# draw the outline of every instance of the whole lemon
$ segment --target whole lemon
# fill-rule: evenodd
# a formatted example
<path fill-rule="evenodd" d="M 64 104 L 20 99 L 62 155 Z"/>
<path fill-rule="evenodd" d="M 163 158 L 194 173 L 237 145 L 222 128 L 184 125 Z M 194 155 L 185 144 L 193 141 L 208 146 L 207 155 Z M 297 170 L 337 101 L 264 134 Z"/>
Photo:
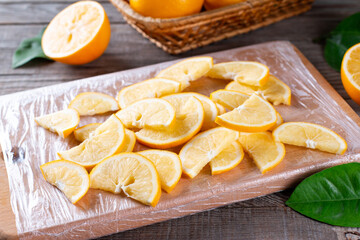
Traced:
<path fill-rule="evenodd" d="M 214 9 L 219 8 L 230 5 L 242 2 L 244 2 L 247 0 L 205 0 L 205 1 L 204 5 L 207 10 L 211 10 Z"/>
<path fill-rule="evenodd" d="M 147 16 L 155 18 L 174 18 L 186 16 L 194 14 L 200 12 L 204 2 L 204 0 L 130 0 L 130 5 L 135 11 L 144 16 Z"/>

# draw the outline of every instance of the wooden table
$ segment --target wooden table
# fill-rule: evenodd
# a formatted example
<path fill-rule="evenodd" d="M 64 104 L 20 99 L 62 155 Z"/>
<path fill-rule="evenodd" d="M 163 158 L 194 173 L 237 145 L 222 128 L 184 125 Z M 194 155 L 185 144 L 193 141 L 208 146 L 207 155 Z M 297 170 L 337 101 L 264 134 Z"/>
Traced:
<path fill-rule="evenodd" d="M 110 44 L 104 55 L 97 60 L 87 65 L 74 67 L 40 60 L 15 70 L 11 68 L 12 55 L 22 39 L 34 36 L 61 10 L 74 1 L 70 0 L 59 0 L 51 2 L 44 0 L 0 0 L 0 95 L 6 94 L 83 78 L 147 65 L 180 58 L 274 40 L 288 40 L 298 47 L 357 113 L 360 113 L 360 107 L 350 100 L 341 83 L 340 74 L 329 67 L 323 56 L 323 46 L 313 42 L 314 39 L 328 33 L 344 18 L 360 10 L 360 0 L 316 0 L 312 9 L 308 12 L 247 34 L 235 37 L 177 56 L 167 54 L 145 39 L 133 29 L 125 23 L 122 17 L 108 1 L 100 0 L 110 19 L 112 30 L 112 35 Z M 289 197 L 292 190 L 282 192 L 234 204 L 208 211 L 112 235 L 100 239 L 275 239 L 360 239 L 360 229 L 335 227 L 309 219 L 286 207 L 284 203 Z M 2 231 L 6 233 L 8 229 L 0 229 L 0 239 Z M 3 180 L 7 176 L 0 176 Z"/>

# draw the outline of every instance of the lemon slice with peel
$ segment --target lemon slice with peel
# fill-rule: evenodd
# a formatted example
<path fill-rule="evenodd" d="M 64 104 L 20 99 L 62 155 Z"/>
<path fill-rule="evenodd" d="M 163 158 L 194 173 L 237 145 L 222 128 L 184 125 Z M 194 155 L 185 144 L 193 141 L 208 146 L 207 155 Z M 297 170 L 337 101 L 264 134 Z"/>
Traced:
<path fill-rule="evenodd" d="M 56 133 L 63 138 L 65 138 L 72 133 L 79 123 L 80 119 L 79 115 L 77 111 L 72 109 L 67 109 L 60 111 L 46 115 L 41 116 L 35 118 L 36 123 L 42 127 Z"/>
<path fill-rule="evenodd" d="M 77 95 L 70 103 L 68 107 L 74 109 L 78 112 L 80 116 L 89 115 L 101 114 L 113 111 L 115 111 L 119 110 L 119 107 L 117 101 L 112 97 L 108 95 L 102 93 L 94 92 L 85 92 Z"/>
<path fill-rule="evenodd" d="M 47 181 L 61 190 L 70 201 L 74 204 L 82 198 L 87 192 L 89 188 L 90 184 L 89 177 L 88 173 L 85 168 L 75 163 L 69 161 L 63 160 L 56 160 L 44 164 L 40 166 L 41 171 L 46 181 Z"/>
<path fill-rule="evenodd" d="M 90 174 L 90 188 L 99 189 L 118 194 L 122 192 L 127 196 L 140 202 L 147 205 L 156 206 L 161 196 L 161 185 L 159 176 L 153 163 L 145 157 L 135 153 L 120 153 L 107 158 L 94 167 Z"/>
<path fill-rule="evenodd" d="M 338 154 L 342 154 L 346 151 L 347 147 L 347 143 L 343 138 L 333 131 L 323 126 L 311 123 L 301 122 L 287 122 L 282 124 L 273 131 L 273 135 L 275 140 L 283 143 L 315 149 L 327 152 Z"/>
<path fill-rule="evenodd" d="M 165 129 L 170 128 L 174 125 L 175 119 L 175 109 L 170 103 L 165 100 L 157 98 L 149 98 L 138 101 L 123 109 L 117 112 L 116 115 L 122 122 L 126 128 L 138 130 L 144 128 Z"/>
<path fill-rule="evenodd" d="M 226 113 L 226 110 L 224 106 L 220 104 L 216 103 L 215 103 L 218 109 L 218 115 L 222 115 L 222 114 Z"/>
<path fill-rule="evenodd" d="M 179 154 L 182 164 L 183 173 L 184 173 L 190 177 L 193 178 L 198 175 L 205 165 L 209 163 L 213 159 L 220 154 L 223 150 L 234 142 L 238 138 L 239 134 L 238 132 L 225 128 L 221 127 L 217 127 L 206 131 L 201 133 L 196 136 L 183 146 Z"/>
<path fill-rule="evenodd" d="M 244 103 L 248 98 L 249 100 L 250 95 L 242 93 L 237 91 L 227 90 L 223 90 L 221 89 L 211 93 L 210 98 L 213 101 L 219 104 L 220 104 L 230 110 L 234 110 L 233 109 L 238 107 Z"/>
<path fill-rule="evenodd" d="M 282 124 L 284 122 L 282 117 L 279 112 L 276 112 L 277 119 L 275 125 L 268 130 L 271 131 L 272 131 Z"/>
<path fill-rule="evenodd" d="M 258 62 L 246 61 L 235 61 L 231 62 L 227 62 L 216 64 L 211 69 L 207 74 L 208 77 L 222 79 L 230 79 L 240 83 L 246 84 L 252 86 L 263 86 L 268 81 L 269 77 L 269 68 L 265 65 Z"/>
<path fill-rule="evenodd" d="M 125 129 L 123 125 L 119 119 L 114 115 L 111 116 L 95 130 L 93 134 L 79 145 L 72 148 L 68 150 L 57 153 L 61 159 L 63 159 L 75 162 L 89 169 L 93 167 L 105 158 L 117 153 L 121 150 L 125 143 Z"/>
<path fill-rule="evenodd" d="M 128 106 L 137 101 L 148 98 L 158 98 L 167 95 L 180 92 L 180 84 L 178 81 L 162 78 L 154 78 L 150 79 L 137 83 L 133 84 L 120 90 L 117 96 L 117 100 L 121 108 L 124 108 Z"/>
<path fill-rule="evenodd" d="M 269 129 L 276 124 L 277 118 L 276 111 L 272 105 L 268 102 L 259 96 L 254 94 L 241 105 L 231 111 L 217 117 L 215 122 L 220 125 L 234 130 L 248 132 L 254 132 L 265 131 Z"/>
<path fill-rule="evenodd" d="M 272 137 L 271 133 L 267 132 L 247 133 L 240 133 L 239 141 L 244 149 L 254 161 L 257 166 L 263 174 L 277 166 L 283 159 L 285 155 L 285 148 L 283 144 L 279 142 L 274 141 L 273 137 Z"/>
<path fill-rule="evenodd" d="M 175 153 L 170 151 L 162 150 L 145 150 L 137 153 L 145 157 L 151 161 L 155 166 L 160 178 L 161 184 L 162 189 L 169 193 L 173 190 L 181 178 L 182 170 L 181 164 L 179 156 Z"/>
<path fill-rule="evenodd" d="M 190 85 L 190 82 L 200 78 L 206 74 L 213 66 L 213 57 L 192 57 L 194 58 L 189 58 L 179 62 L 161 71 L 156 77 L 165 78 L 175 80 L 181 82 L 181 91 Z"/>
<path fill-rule="evenodd" d="M 237 166 L 242 160 L 244 156 L 244 153 L 242 148 L 240 144 L 236 140 L 222 150 L 216 157 L 211 160 L 209 164 L 210 164 L 212 175 L 220 174 L 229 171 Z"/>
<path fill-rule="evenodd" d="M 148 128 L 144 128 L 139 131 L 135 133 L 138 141 L 143 144 L 150 147 L 155 148 L 159 148 L 164 149 L 177 146 L 182 144 L 186 142 L 199 132 L 202 126 L 204 118 L 204 110 L 202 105 L 200 101 L 196 98 L 188 94 L 178 93 L 179 94 L 174 94 L 163 97 L 163 99 L 167 101 L 175 108 L 176 114 L 176 119 L 174 124 L 171 129 L 159 130 Z"/>

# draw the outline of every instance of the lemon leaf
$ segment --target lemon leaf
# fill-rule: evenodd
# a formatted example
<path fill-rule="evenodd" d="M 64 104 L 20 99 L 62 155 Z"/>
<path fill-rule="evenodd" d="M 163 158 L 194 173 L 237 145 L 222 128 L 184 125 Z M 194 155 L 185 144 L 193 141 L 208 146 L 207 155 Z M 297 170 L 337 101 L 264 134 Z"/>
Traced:
<path fill-rule="evenodd" d="M 33 60 L 33 59 L 40 58 L 50 60 L 44 53 L 41 46 L 41 39 L 43 34 L 45 30 L 45 28 L 43 28 L 37 36 L 23 40 L 15 52 L 13 56 L 12 63 L 12 68 L 17 68 Z"/>

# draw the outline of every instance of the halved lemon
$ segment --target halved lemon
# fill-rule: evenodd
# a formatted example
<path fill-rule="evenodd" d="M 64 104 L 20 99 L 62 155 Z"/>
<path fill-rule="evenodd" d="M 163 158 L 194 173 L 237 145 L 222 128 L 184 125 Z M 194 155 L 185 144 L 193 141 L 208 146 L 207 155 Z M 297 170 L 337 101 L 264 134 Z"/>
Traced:
<path fill-rule="evenodd" d="M 265 131 L 269 129 L 276 124 L 277 118 L 276 111 L 272 105 L 261 97 L 255 94 L 254 94 L 241 105 L 231 111 L 217 117 L 215 121 L 217 123 L 220 125 L 234 130 L 248 132 L 254 132 Z"/>
<path fill-rule="evenodd" d="M 311 123 L 301 122 L 287 122 L 282 124 L 273 131 L 273 135 L 275 140 L 283 143 L 315 149 L 327 152 L 338 154 L 342 154 L 346 151 L 347 147 L 347 143 L 343 138 L 333 131 L 323 126 Z"/>
<path fill-rule="evenodd" d="M 360 105 L 360 43 L 353 46 L 347 50 L 343 58 L 341 68 L 341 76 L 342 82 L 346 91 L 349 95 L 356 103 Z"/>
<path fill-rule="evenodd" d="M 240 144 L 236 140 L 222 150 L 216 157 L 211 160 L 209 164 L 210 164 L 212 175 L 220 174 L 229 171 L 237 166 L 242 160 L 244 156 L 244 153 L 242 148 Z"/>
<path fill-rule="evenodd" d="M 136 102 L 121 110 L 116 113 L 116 115 L 122 122 L 126 128 L 138 130 L 144 128 L 164 129 L 171 128 L 174 124 L 176 119 L 175 116 L 175 108 L 167 101 L 163 99 L 157 98 L 148 98 Z"/>
<path fill-rule="evenodd" d="M 82 198 L 87 192 L 89 188 L 90 184 L 89 177 L 88 173 L 85 168 L 76 163 L 64 160 L 56 160 L 44 164 L 40 166 L 41 171 L 46 181 L 47 181 L 61 190 L 70 201 L 74 204 Z"/>
<path fill-rule="evenodd" d="M 246 61 L 235 61 L 231 62 L 227 62 L 216 64 L 211 69 L 207 74 L 208 77 L 222 79 L 229 79 L 234 80 L 237 82 L 253 86 L 263 86 L 268 81 L 269 77 L 269 68 L 265 65 L 258 62 Z"/>
<path fill-rule="evenodd" d="M 115 111 L 119 110 L 119 107 L 117 101 L 112 97 L 108 95 L 102 93 L 94 92 L 85 92 L 77 95 L 70 103 L 68 107 L 74 109 L 78 112 L 80 116 L 89 115 L 101 114 L 113 111 Z"/>
<path fill-rule="evenodd" d="M 220 104 L 230 110 L 234 110 L 233 109 L 238 107 L 244 103 L 248 98 L 249 100 L 250 95 L 236 91 L 228 90 L 222 90 L 222 89 L 211 93 L 210 98 L 213 101 L 219 104 Z"/>
<path fill-rule="evenodd" d="M 125 195 L 142 203 L 147 205 L 156 206 L 161 196 L 161 185 L 159 176 L 153 163 L 145 157 L 135 153 L 120 153 L 107 158 L 94 167 L 90 174 L 90 188 L 99 189 L 118 194 L 124 191 Z"/>
<path fill-rule="evenodd" d="M 217 157 L 222 151 L 234 142 L 238 138 L 239 134 L 238 132 L 225 128 L 221 127 L 217 127 L 206 131 L 199 134 L 192 139 L 184 145 L 179 154 L 182 164 L 183 173 L 184 173 L 190 177 L 193 178 L 198 175 L 205 165 L 209 163 L 213 159 Z"/>
<path fill-rule="evenodd" d="M 175 153 L 170 151 L 162 150 L 145 150 L 137 153 L 145 157 L 151 161 L 155 166 L 160 178 L 161 184 L 162 189 L 169 193 L 173 190 L 181 178 L 182 170 L 181 164 L 179 156 Z"/>
<path fill-rule="evenodd" d="M 254 161 L 257 166 L 263 174 L 277 166 L 283 159 L 285 155 L 285 148 L 283 144 L 279 142 L 274 141 L 273 137 L 272 137 L 271 133 L 267 132 L 247 133 L 240 133 L 239 141 L 244 149 Z"/>
<path fill-rule="evenodd" d="M 167 95 L 180 92 L 180 84 L 178 81 L 162 78 L 154 78 L 150 79 L 137 83 L 133 84 L 120 90 L 117 96 L 117 100 L 121 108 L 124 108 L 128 106 L 137 101 L 148 98 L 158 98 Z"/>
<path fill-rule="evenodd" d="M 206 74 L 213 66 L 213 57 L 192 57 L 194 58 L 189 58 L 179 62 L 161 71 L 156 77 L 170 79 L 178 81 L 181 83 L 181 91 L 190 85 L 190 82 L 200 78 Z"/>
<path fill-rule="evenodd" d="M 76 65 L 90 62 L 101 56 L 107 47 L 110 40 L 111 33 L 109 20 L 102 6 L 97 1 L 79 1 L 67 7 L 55 16 L 47 27 L 42 37 L 42 48 L 46 56 L 50 57 L 52 59 L 63 63 Z"/>
<path fill-rule="evenodd" d="M 35 118 L 36 123 L 42 127 L 56 133 L 63 138 L 65 138 L 72 133 L 79 123 L 80 119 L 79 115 L 77 111 L 72 109 L 67 109 L 60 111 L 46 115 L 41 116 Z"/>
<path fill-rule="evenodd" d="M 61 159 L 63 159 L 75 162 L 89 169 L 90 169 L 107 157 L 119 152 L 125 144 L 125 129 L 123 125 L 119 119 L 114 115 L 111 116 L 95 130 L 93 134 L 79 145 L 72 148 L 68 150 L 57 153 Z"/>
<path fill-rule="evenodd" d="M 176 119 L 174 124 L 171 129 L 159 130 L 148 128 L 144 128 L 139 131 L 135 133 L 138 141 L 143 144 L 150 147 L 164 149 L 177 146 L 182 144 L 186 142 L 194 136 L 198 132 L 199 132 L 202 126 L 204 118 L 204 110 L 202 105 L 200 101 L 196 98 L 187 94 L 179 93 L 166 96 L 162 98 L 167 101 L 175 108 L 176 114 Z"/>

